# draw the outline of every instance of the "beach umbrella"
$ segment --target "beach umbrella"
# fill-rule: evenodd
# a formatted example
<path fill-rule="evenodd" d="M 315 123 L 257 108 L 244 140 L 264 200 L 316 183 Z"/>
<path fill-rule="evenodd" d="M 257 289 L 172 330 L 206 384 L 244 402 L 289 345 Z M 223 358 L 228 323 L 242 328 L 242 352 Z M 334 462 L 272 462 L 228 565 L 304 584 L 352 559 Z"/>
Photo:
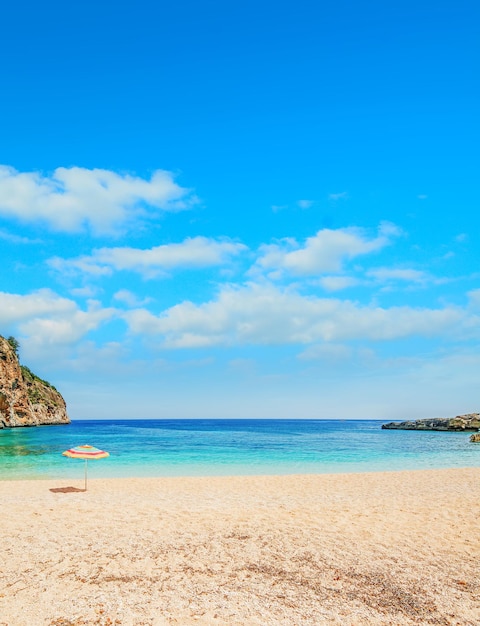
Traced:
<path fill-rule="evenodd" d="M 88 460 L 95 459 L 99 459 L 109 457 L 109 453 L 92 446 L 88 445 L 82 445 L 69 449 L 62 453 L 64 457 L 65 456 L 70 458 L 85 459 L 85 492 L 87 489 L 87 468 Z"/>

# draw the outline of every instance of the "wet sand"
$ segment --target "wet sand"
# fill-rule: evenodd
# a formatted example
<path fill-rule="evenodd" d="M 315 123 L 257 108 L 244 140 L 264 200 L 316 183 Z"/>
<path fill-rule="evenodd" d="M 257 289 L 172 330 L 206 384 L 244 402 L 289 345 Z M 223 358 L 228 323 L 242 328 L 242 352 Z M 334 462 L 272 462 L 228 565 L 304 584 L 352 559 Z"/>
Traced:
<path fill-rule="evenodd" d="M 85 493 L 81 475 L 78 481 L 0 481 L 0 626 L 110 626 L 213 625 L 358 626 L 432 624 L 466 626 L 480 625 L 480 468 L 464 469 L 357 474 L 246 477 L 121 479 L 91 480 Z"/>

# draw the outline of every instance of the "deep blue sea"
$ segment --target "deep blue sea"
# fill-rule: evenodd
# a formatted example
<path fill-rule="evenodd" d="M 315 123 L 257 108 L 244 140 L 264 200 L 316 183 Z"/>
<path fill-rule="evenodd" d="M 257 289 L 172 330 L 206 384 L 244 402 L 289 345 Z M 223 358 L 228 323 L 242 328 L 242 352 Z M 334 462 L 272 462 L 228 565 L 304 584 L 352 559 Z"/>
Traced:
<path fill-rule="evenodd" d="M 62 451 L 77 445 L 89 444 L 110 452 L 110 458 L 89 462 L 90 478 L 136 476 L 186 476 L 359 472 L 410 469 L 426 469 L 480 466 L 480 445 L 469 443 L 469 433 L 397 431 L 382 430 L 380 421 L 355 420 L 130 420 L 74 421 L 71 425 L 22 428 L 0 430 L 0 479 L 83 477 L 83 461 L 62 457 Z"/>

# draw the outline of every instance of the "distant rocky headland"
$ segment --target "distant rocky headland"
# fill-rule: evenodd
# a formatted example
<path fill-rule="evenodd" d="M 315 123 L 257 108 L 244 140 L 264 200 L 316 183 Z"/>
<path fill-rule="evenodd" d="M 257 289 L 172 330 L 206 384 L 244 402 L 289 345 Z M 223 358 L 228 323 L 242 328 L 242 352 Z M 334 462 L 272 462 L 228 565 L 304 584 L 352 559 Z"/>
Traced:
<path fill-rule="evenodd" d="M 12 336 L 8 340 L 0 335 L 0 428 L 7 428 L 43 425 L 66 424 L 70 423 L 67 413 L 65 400 L 62 396 L 51 384 L 35 375 L 28 367 L 20 365 L 18 357 L 18 343 Z"/>
<path fill-rule="evenodd" d="M 480 431 L 480 413 L 471 413 L 469 414 L 461 415 L 451 418 L 420 419 L 420 420 L 397 422 L 392 422 L 382 425 L 382 429 L 418 430 L 467 432 L 465 431 L 476 432 Z"/>

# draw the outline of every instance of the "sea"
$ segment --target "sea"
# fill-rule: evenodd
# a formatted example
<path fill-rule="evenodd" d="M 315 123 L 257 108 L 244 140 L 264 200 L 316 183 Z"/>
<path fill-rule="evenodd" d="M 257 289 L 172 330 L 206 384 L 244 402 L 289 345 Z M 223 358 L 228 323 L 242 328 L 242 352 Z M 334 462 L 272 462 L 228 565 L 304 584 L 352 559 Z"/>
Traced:
<path fill-rule="evenodd" d="M 89 461 L 88 468 L 89 478 L 181 476 L 250 475 L 339 473 L 449 468 L 480 466 L 480 445 L 469 442 L 469 433 L 389 430 L 381 430 L 382 421 L 373 420 L 224 419 L 157 420 L 77 420 L 68 425 L 5 429 L 0 431 L 0 479 L 51 479 L 83 477 L 83 461 L 62 456 L 62 452 L 74 446 L 88 444 L 109 452 L 109 458 Z"/>

